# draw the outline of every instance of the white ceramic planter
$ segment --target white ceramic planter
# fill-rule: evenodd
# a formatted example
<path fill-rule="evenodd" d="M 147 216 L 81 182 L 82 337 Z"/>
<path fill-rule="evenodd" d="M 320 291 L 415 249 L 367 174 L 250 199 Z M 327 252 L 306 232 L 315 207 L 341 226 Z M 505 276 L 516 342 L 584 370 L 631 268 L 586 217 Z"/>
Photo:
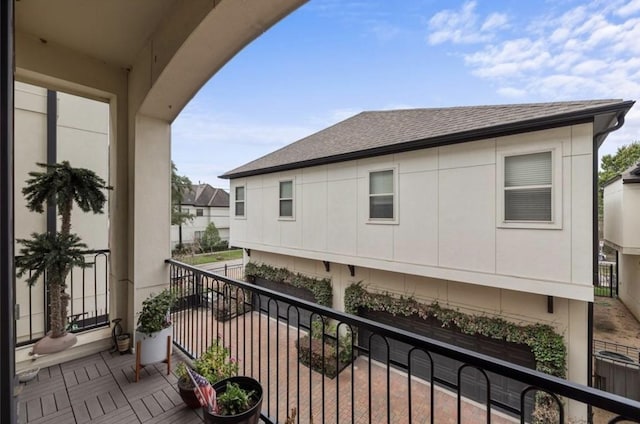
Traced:
<path fill-rule="evenodd" d="M 158 332 L 149 335 L 136 331 L 136 340 L 141 342 L 140 355 L 140 365 L 147 365 L 163 361 L 167 359 L 167 337 L 171 336 L 173 332 L 173 325 Z"/>

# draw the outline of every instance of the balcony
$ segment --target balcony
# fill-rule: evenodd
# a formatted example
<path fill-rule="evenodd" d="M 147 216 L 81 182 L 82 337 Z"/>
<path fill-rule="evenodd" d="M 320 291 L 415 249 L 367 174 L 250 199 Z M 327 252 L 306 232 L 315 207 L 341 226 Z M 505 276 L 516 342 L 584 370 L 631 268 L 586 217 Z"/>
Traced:
<path fill-rule="evenodd" d="M 546 392 L 550 403 L 544 413 L 556 417 L 551 422 L 568 422 L 591 406 L 596 412 L 594 422 L 640 422 L 640 403 L 591 388 L 574 384 L 533 370 L 311 303 L 168 259 L 170 266 L 170 286 L 179 293 L 180 302 L 173 314 L 174 327 L 172 364 L 199 356 L 216 338 L 220 338 L 240 362 L 240 373 L 259 379 L 264 389 L 262 421 L 266 423 L 284 422 L 294 407 L 297 412 L 297 422 L 333 423 L 402 422 L 429 422 L 494 423 L 531 422 L 537 392 Z M 140 382 L 135 383 L 135 361 L 133 355 L 104 352 L 41 370 L 36 380 L 25 385 L 20 396 L 19 410 L 20 422 L 56 423 L 171 422 L 197 423 L 202 421 L 202 413 L 185 407 L 178 395 L 175 376 L 162 363 L 144 368 Z M 334 379 L 307 366 L 310 347 L 298 353 L 297 340 L 303 347 L 312 340 L 305 337 L 316 326 L 325 334 L 318 356 L 310 360 L 328 371 L 344 367 Z M 338 358 L 328 359 L 338 336 L 343 346 L 352 352 L 354 360 L 344 366 Z M 495 381 L 501 377 L 519 390 L 517 396 L 496 397 Z M 380 355 L 380 345 L 388 353 L 391 340 L 409 345 L 408 354 L 401 358 L 397 353 Z M 437 371 L 441 357 L 454 361 L 453 378 Z M 336 334 L 328 330 L 335 324 Z"/>

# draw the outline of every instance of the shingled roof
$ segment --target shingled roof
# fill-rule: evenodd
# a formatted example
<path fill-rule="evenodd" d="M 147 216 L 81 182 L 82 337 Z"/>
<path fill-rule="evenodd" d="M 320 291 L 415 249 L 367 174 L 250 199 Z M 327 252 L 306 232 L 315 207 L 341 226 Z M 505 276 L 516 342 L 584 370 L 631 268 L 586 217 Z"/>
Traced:
<path fill-rule="evenodd" d="M 616 115 L 625 114 L 635 102 L 615 99 L 525 104 L 396 110 L 363 112 L 226 173 L 220 178 L 235 178 L 335 162 L 474 140 L 594 120 L 596 115 L 610 114 L 614 124 Z"/>
<path fill-rule="evenodd" d="M 190 205 L 198 207 L 229 207 L 229 195 L 224 189 L 215 188 L 208 184 L 193 184 L 190 191 L 184 194 L 182 205 Z"/>

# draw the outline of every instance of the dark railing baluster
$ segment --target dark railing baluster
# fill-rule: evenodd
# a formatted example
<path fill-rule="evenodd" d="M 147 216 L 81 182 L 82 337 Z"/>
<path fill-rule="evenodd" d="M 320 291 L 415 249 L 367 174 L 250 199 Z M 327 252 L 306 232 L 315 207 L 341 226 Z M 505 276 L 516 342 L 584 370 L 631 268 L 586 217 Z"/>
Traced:
<path fill-rule="evenodd" d="M 225 317 L 229 323 L 224 325 L 211 313 L 196 302 L 184 305 L 185 309 L 174 313 L 174 318 L 201 328 L 217 328 L 216 334 L 205 330 L 205 337 L 199 336 L 205 346 L 219 336 L 243 363 L 241 370 L 263 382 L 264 396 L 262 420 L 267 423 L 282 423 L 290 413 L 294 397 L 298 422 L 347 422 L 350 415 L 352 421 L 383 422 L 386 414 L 387 421 L 424 422 L 427 418 L 427 407 L 430 423 L 436 423 L 435 412 L 441 400 L 449 396 L 457 401 L 458 422 L 466 421 L 461 413 L 484 414 L 486 423 L 494 420 L 496 411 L 528 423 L 540 397 L 528 395 L 543 391 L 549 395 L 545 405 L 556 411 L 561 423 L 572 412 L 564 410 L 570 399 L 612 412 L 617 417 L 623 417 L 633 422 L 640 422 L 640 402 L 624 398 L 544 374 L 540 372 L 363 318 L 347 314 L 268 289 L 219 275 L 169 259 L 172 276 L 184 273 L 193 281 L 195 275 L 201 276 L 211 297 L 206 304 L 211 306 L 216 295 L 221 307 L 236 313 L 235 318 Z M 310 336 L 303 346 L 309 349 L 304 354 L 309 363 L 318 363 L 321 368 L 341 366 L 341 336 L 345 330 L 350 333 L 351 353 L 356 359 L 350 363 L 350 378 L 340 380 L 340 374 L 331 380 L 299 362 L 300 351 L 289 351 L 292 337 L 297 336 L 299 348 L 303 347 L 300 340 L 303 330 Z M 497 390 L 493 382 L 494 374 L 516 381 L 523 389 L 514 389 L 521 399 L 492 399 Z M 478 391 L 485 405 L 470 402 L 463 389 L 463 375 L 465 384 L 485 384 L 486 392 Z M 175 341 L 179 348 L 193 356 L 199 355 L 206 346 L 191 348 L 196 341 L 178 337 Z M 391 393 L 392 386 L 394 391 L 407 390 L 406 419 L 402 419 L 397 408 L 406 406 L 393 401 L 402 393 Z M 311 323 L 318 321 L 320 349 L 314 353 Z M 442 363 L 437 363 L 444 357 L 452 361 L 451 377 L 442 373 Z M 400 342 L 407 346 L 406 353 L 391 347 Z M 335 389 L 335 415 L 331 411 L 331 393 Z M 484 378 L 468 378 L 469 372 L 481 374 Z M 329 360 L 326 355 L 335 348 L 336 357 Z M 172 277 L 171 284 L 177 284 L 182 279 Z M 242 302 L 252 306 L 245 311 Z M 404 385 L 396 385 L 396 381 L 407 381 Z M 215 291 L 208 286 L 215 281 Z M 593 346 L 608 348 L 595 342 Z M 439 386 L 436 400 L 435 385 Z M 428 395 L 429 402 L 421 400 Z M 245 334 L 248 326 L 251 334 Z M 614 417 L 610 422 L 619 422 Z"/>
<path fill-rule="evenodd" d="M 77 333 L 103 327 L 108 327 L 110 323 L 109 316 L 109 293 L 110 289 L 109 272 L 109 249 L 82 252 L 92 261 L 93 272 L 87 273 L 86 268 L 74 268 L 70 270 L 68 277 L 68 293 L 70 297 L 69 311 L 69 322 L 77 326 L 72 330 Z M 28 320 L 27 334 L 18 333 L 16 327 L 16 347 L 25 346 L 37 342 L 46 332 L 50 328 L 49 315 L 49 292 L 47 282 L 48 276 L 45 272 L 37 284 L 26 288 L 28 305 L 20 305 L 29 311 L 28 316 L 23 316 L 19 318 Z M 42 293 L 42 313 L 38 317 L 34 316 L 37 307 L 34 303 Z M 86 289 L 90 283 L 89 278 L 93 277 L 93 293 L 88 295 Z M 17 284 L 27 284 L 22 281 L 16 281 L 16 293 L 26 289 Z M 97 269 L 98 265 L 106 267 L 104 274 L 99 274 Z M 98 262 L 97 257 L 104 258 L 104 264 Z M 73 298 L 80 291 L 81 297 L 77 299 Z M 76 308 L 76 302 L 81 302 L 81 306 Z M 76 274 L 79 270 L 81 282 Z M 32 271 L 28 271 L 28 275 L 32 276 Z M 39 318 L 40 322 L 34 320 Z"/>

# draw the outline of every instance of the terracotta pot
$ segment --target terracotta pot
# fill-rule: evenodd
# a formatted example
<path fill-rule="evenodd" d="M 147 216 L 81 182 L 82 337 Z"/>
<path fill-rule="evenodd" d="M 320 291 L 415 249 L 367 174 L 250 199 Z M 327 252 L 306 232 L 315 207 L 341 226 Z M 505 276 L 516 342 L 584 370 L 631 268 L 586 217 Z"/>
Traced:
<path fill-rule="evenodd" d="M 203 412 L 204 422 L 208 424 L 258 424 L 263 396 L 263 390 L 259 382 L 252 378 L 244 376 L 229 377 L 216 383 L 212 386 L 218 395 L 222 394 L 226 390 L 227 382 L 235 383 L 245 390 L 254 391 L 253 398 L 257 401 L 250 409 L 238 415 L 226 416 L 220 415 L 210 412 L 207 408 L 203 408 Z"/>

